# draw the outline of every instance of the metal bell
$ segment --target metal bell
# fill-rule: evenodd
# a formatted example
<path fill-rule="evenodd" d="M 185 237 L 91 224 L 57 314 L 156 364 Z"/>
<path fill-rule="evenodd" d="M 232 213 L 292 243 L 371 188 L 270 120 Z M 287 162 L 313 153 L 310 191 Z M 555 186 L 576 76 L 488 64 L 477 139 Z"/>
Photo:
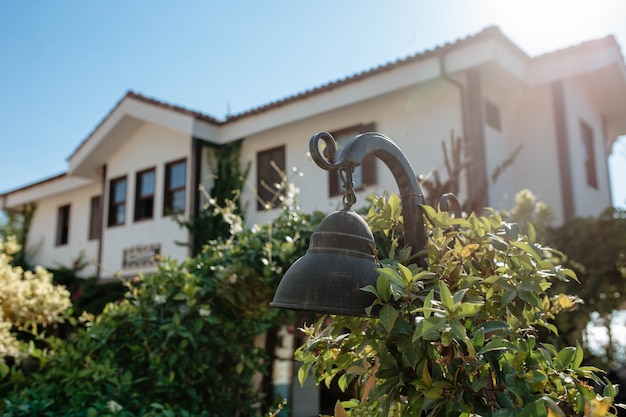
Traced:
<path fill-rule="evenodd" d="M 309 247 L 305 255 L 296 261 L 287 271 L 280 282 L 270 306 L 291 309 L 304 310 L 331 314 L 355 316 L 366 316 L 365 309 L 372 304 L 375 299 L 374 295 L 361 289 L 369 284 L 375 286 L 378 275 L 374 252 L 374 239 L 371 231 L 362 217 L 352 210 L 344 209 L 330 214 L 320 223 L 311 237 Z"/>

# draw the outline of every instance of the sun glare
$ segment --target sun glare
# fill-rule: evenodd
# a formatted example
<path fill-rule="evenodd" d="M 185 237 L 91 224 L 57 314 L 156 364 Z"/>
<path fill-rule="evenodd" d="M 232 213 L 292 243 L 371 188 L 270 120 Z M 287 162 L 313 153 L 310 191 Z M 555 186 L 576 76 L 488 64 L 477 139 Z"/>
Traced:
<path fill-rule="evenodd" d="M 588 1 L 566 0 L 541 0 L 512 1 L 492 0 L 484 11 L 516 42 L 528 53 L 533 56 L 544 52 L 569 46 L 594 38 L 604 37 L 610 33 L 607 29 L 608 23 L 616 19 L 623 19 L 626 9 L 625 2 L 606 0 Z"/>

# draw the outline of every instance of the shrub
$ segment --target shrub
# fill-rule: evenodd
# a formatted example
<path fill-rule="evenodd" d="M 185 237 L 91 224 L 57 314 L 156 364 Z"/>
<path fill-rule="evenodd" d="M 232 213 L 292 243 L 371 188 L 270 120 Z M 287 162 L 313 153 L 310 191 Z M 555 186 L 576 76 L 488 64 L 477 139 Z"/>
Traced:
<path fill-rule="evenodd" d="M 550 321 L 557 314 L 573 308 L 578 299 L 564 294 L 547 294 L 553 282 L 576 280 L 574 272 L 558 265 L 559 253 L 536 243 L 534 228 L 529 225 L 527 235 L 522 235 L 517 224 L 503 222 L 501 217 L 492 211 L 480 217 L 473 214 L 464 220 L 426 207 L 429 237 L 426 247 L 419 255 L 425 257 L 427 267 L 418 267 L 406 248 L 399 250 L 392 245 L 389 258 L 382 260 L 376 285 L 363 288 L 376 296 L 377 317 L 356 318 L 324 316 L 316 324 L 305 329 L 309 340 L 297 350 L 296 357 L 304 363 L 297 374 L 301 382 L 311 373 L 318 384 L 336 382 L 340 387 L 357 386 L 361 391 L 359 397 L 336 406 L 334 415 L 373 416 L 481 416 L 507 417 L 584 415 L 589 416 L 612 415 L 616 387 L 601 377 L 599 369 L 582 365 L 583 351 L 579 345 L 559 350 L 538 339 L 538 328 L 559 331 Z M 376 198 L 368 217 L 375 231 L 401 227 L 397 198 L 393 196 L 387 201 Z M 600 395 L 594 390 L 599 386 L 603 387 Z"/>
<path fill-rule="evenodd" d="M 0 376 L 4 378 L 10 372 L 6 362 L 19 364 L 24 360 L 30 357 L 34 350 L 34 346 L 28 341 L 38 341 L 43 343 L 45 339 L 45 331 L 50 329 L 66 318 L 66 313 L 71 306 L 68 291 L 63 287 L 52 284 L 52 274 L 42 267 L 37 267 L 32 271 L 25 271 L 20 267 L 12 265 L 12 256 L 20 251 L 20 246 L 12 236 L 4 240 L 0 240 L 0 286 L 2 290 L 0 294 Z"/>
<path fill-rule="evenodd" d="M 192 416 L 246 416 L 258 413 L 263 394 L 253 382 L 267 368 L 265 350 L 254 342 L 255 338 L 285 320 L 287 312 L 269 308 L 268 303 L 284 269 L 303 253 L 313 226 L 308 216 L 301 215 L 294 205 L 285 205 L 276 221 L 267 225 L 244 230 L 237 216 L 227 208 L 217 210 L 231 223 L 233 234 L 228 238 L 208 242 L 196 257 L 180 262 L 163 260 L 155 274 L 137 277 L 128 283 L 128 291 L 121 303 L 109 303 L 97 318 L 85 317 L 85 328 L 79 331 L 67 342 L 56 345 L 58 353 L 46 360 L 27 388 L 14 392 L 7 400 L 3 415 L 74 416 L 144 416 L 169 415 Z"/>

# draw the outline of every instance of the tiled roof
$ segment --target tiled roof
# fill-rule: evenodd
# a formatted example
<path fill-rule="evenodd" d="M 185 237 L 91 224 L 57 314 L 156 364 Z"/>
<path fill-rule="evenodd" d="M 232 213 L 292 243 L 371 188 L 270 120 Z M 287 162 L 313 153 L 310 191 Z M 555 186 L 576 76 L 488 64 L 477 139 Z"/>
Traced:
<path fill-rule="evenodd" d="M 335 89 L 351 83 L 360 81 L 367 78 L 416 62 L 447 53 L 451 50 L 478 41 L 491 37 L 497 38 L 505 42 L 526 59 L 531 59 L 523 51 L 502 33 L 498 27 L 494 26 L 490 26 L 480 32 L 441 46 L 388 63 L 355 74 L 287 97 L 231 116 L 227 116 L 226 123 L 241 119 L 250 116 L 255 115 L 292 103 L 299 100 L 303 100 L 315 95 Z"/>
<path fill-rule="evenodd" d="M 573 45 L 556 50 L 545 53 L 540 55 L 533 58 L 533 60 L 540 60 L 549 59 L 555 57 L 560 57 L 563 55 L 570 54 L 586 49 L 591 49 L 607 44 L 613 45 L 617 47 L 622 61 L 624 61 L 623 53 L 622 54 L 617 41 L 613 35 L 609 35 L 603 38 L 602 38 L 585 41 L 581 43 Z"/>
<path fill-rule="evenodd" d="M 115 105 L 87 136 L 76 148 L 68 158 L 68 160 L 79 151 L 98 129 L 101 126 L 107 121 L 124 100 L 130 98 L 149 104 L 190 116 L 213 124 L 220 125 L 225 123 L 213 117 L 199 112 L 190 110 L 182 107 L 144 96 L 131 90 L 129 90 Z"/>
<path fill-rule="evenodd" d="M 124 95 L 78 146 L 67 159 L 71 159 L 83 146 L 106 120 L 112 115 L 125 99 L 130 98 L 169 110 L 188 115 L 200 120 L 217 125 L 222 125 L 272 110 L 297 101 L 306 99 L 312 96 L 326 92 L 397 68 L 415 62 L 445 53 L 452 49 L 480 40 L 490 37 L 497 37 L 507 43 L 520 53 L 527 57 L 519 48 L 503 35 L 498 27 L 490 26 L 478 33 L 456 41 L 436 48 L 366 70 L 287 97 L 283 98 L 237 114 L 229 116 L 224 121 L 211 116 L 179 106 L 170 104 L 160 100 L 150 98 L 130 90 Z"/>
<path fill-rule="evenodd" d="M 225 123 L 211 116 L 179 106 L 166 103 L 162 101 L 147 97 L 132 91 L 128 91 L 124 98 L 133 98 L 137 100 L 145 103 L 154 105 L 170 110 L 180 113 L 189 115 L 197 119 L 205 121 L 213 124 L 220 125 Z"/>
<path fill-rule="evenodd" d="M 58 174 L 38 181 L 22 186 L 16 188 L 5 192 L 0 194 L 0 198 L 18 191 L 22 191 L 31 188 L 50 182 L 61 179 L 67 176 L 67 171 L 62 173 Z"/>

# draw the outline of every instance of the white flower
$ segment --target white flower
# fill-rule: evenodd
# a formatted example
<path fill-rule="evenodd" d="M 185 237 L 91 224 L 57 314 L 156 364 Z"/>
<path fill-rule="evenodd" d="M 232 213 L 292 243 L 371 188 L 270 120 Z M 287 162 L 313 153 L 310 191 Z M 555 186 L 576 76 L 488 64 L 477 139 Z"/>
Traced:
<path fill-rule="evenodd" d="M 107 400 L 107 407 L 111 412 L 115 413 L 120 412 L 123 408 L 120 404 L 113 400 L 109 400 L 108 402 Z"/>
<path fill-rule="evenodd" d="M 157 306 L 158 305 L 165 303 L 167 299 L 167 296 L 158 294 L 154 296 L 154 302 Z"/>
<path fill-rule="evenodd" d="M 235 222 L 230 225 L 230 231 L 231 235 L 235 235 L 239 234 L 243 232 L 243 227 L 241 223 L 242 222 Z"/>
<path fill-rule="evenodd" d="M 199 315 L 202 317 L 207 317 L 211 315 L 211 310 L 209 309 L 200 308 L 198 311 Z"/>

